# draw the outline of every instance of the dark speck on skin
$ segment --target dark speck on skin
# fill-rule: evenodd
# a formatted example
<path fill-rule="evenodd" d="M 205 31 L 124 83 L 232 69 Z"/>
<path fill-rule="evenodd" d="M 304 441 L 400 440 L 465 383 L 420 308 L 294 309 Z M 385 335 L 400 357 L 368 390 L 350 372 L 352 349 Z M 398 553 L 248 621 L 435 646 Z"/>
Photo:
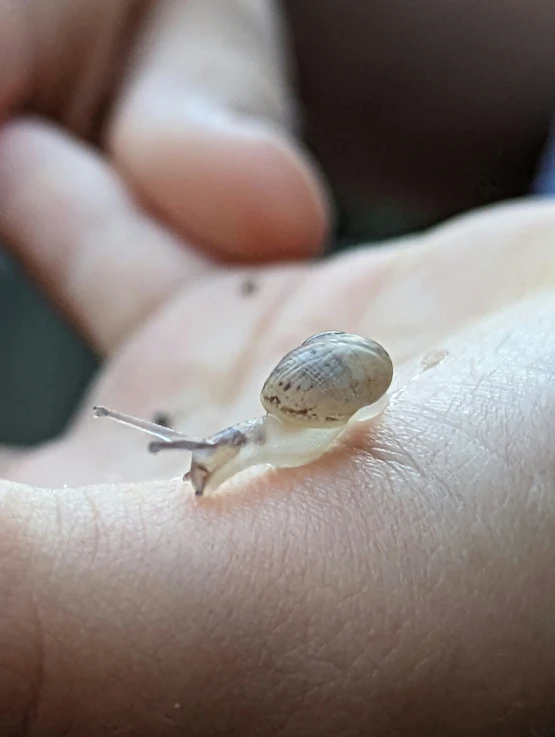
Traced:
<path fill-rule="evenodd" d="M 259 290 L 259 286 L 255 280 L 251 277 L 247 277 L 241 284 L 240 290 L 243 296 L 251 296 Z"/>
<path fill-rule="evenodd" d="M 157 412 L 154 416 L 152 420 L 154 423 L 162 427 L 171 428 L 171 420 L 167 413 L 161 412 Z"/>

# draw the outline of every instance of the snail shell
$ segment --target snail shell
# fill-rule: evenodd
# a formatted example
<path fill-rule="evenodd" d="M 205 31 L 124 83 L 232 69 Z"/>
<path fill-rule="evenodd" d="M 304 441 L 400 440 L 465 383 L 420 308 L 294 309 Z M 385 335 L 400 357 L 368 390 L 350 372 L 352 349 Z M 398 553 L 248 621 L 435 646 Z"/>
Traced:
<path fill-rule="evenodd" d="M 322 428 L 344 425 L 360 408 L 376 403 L 387 391 L 393 378 L 393 365 L 389 355 L 382 346 L 372 340 L 339 331 L 328 331 L 313 336 L 283 357 L 273 370 L 263 386 L 260 399 L 265 410 L 287 422 L 307 427 Z"/>

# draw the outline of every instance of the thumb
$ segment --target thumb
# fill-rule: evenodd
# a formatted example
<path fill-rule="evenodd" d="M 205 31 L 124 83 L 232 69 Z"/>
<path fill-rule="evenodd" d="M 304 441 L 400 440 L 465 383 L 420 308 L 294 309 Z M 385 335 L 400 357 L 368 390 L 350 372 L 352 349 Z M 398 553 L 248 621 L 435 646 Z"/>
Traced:
<path fill-rule="evenodd" d="M 321 180 L 314 167 L 292 141 L 295 115 L 286 73 L 286 48 L 279 16 L 269 0 L 167 0 L 153 4 L 147 17 L 107 135 L 107 144 L 119 166 L 148 206 L 164 216 L 185 239 L 192 239 L 220 257 L 253 260 L 314 256 L 321 246 L 327 229 L 327 204 Z"/>

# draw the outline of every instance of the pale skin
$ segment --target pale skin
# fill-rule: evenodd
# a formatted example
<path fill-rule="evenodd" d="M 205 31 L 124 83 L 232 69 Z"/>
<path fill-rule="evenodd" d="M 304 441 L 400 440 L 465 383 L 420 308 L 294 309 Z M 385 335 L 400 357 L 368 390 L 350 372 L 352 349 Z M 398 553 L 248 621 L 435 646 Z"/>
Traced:
<path fill-rule="evenodd" d="M 555 722 L 552 700 L 555 678 L 553 611 L 555 510 L 553 443 L 555 435 L 555 249 L 555 205 L 522 203 L 473 214 L 423 236 L 349 254 L 321 264 L 221 267 L 183 244 L 164 218 L 132 202 L 110 161 L 43 125 L 20 121 L 6 125 L 0 139 L 0 190 L 4 199 L 0 228 L 107 361 L 65 436 L 17 458 L 5 453 L 1 508 L 0 724 L 2 733 L 97 735 L 107 731 L 144 735 L 222 734 L 416 735 L 524 735 Z M 195 434 L 208 434 L 258 412 L 258 391 L 269 367 L 290 347 L 315 332 L 332 328 L 370 336 L 384 345 L 394 360 L 396 394 L 375 430 L 362 423 L 331 452 L 308 467 L 275 471 L 240 483 L 230 495 L 197 500 L 172 478 L 182 473 L 180 454 L 150 455 L 140 434 L 91 419 L 91 407 L 98 402 L 149 418 L 160 410 Z M 259 288 L 246 297 L 242 288 L 247 275 Z M 132 265 L 135 277 L 122 292 L 122 276 Z M 304 234 L 295 247 L 298 256 L 308 251 Z M 47 170 L 47 186 L 36 181 Z"/>

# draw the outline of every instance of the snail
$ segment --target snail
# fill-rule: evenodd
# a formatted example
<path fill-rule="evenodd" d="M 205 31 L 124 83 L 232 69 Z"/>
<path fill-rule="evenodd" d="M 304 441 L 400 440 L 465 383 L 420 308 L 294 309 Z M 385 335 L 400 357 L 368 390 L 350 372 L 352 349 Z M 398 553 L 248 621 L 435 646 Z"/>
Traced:
<path fill-rule="evenodd" d="M 252 466 L 265 464 L 278 468 L 302 466 L 322 456 L 354 415 L 364 408 L 364 418 L 369 419 L 382 413 L 387 403 L 387 393 L 393 378 L 392 361 L 385 349 L 373 340 L 339 331 L 327 331 L 312 336 L 282 358 L 272 371 L 263 386 L 260 397 L 261 403 L 266 412 L 264 416 L 236 424 L 205 439 L 194 439 L 172 429 L 99 406 L 93 410 L 96 417 L 106 417 L 145 432 L 159 439 L 149 444 L 151 453 L 166 449 L 184 449 L 192 452 L 191 467 L 182 479 L 191 482 L 197 497 L 211 492 L 232 476 Z"/>

